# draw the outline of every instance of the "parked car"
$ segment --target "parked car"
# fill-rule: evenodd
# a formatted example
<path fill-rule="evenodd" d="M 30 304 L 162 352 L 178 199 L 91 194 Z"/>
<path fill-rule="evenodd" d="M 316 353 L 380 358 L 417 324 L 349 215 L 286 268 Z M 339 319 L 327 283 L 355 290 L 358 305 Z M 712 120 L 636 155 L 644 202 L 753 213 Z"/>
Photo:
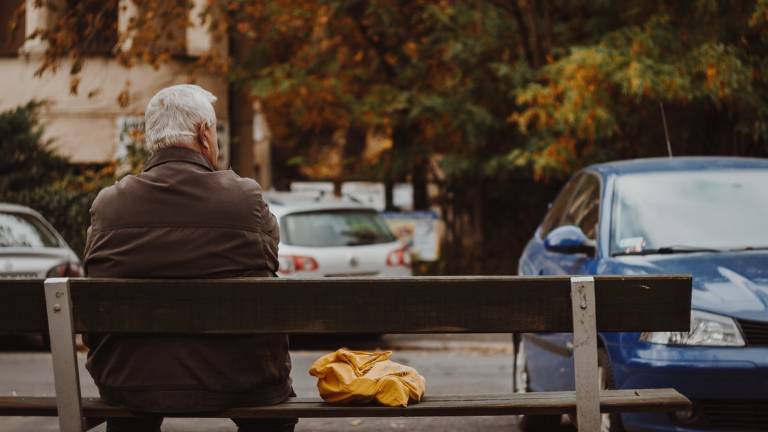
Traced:
<path fill-rule="evenodd" d="M 336 198 L 324 194 L 306 193 L 290 193 L 268 192 L 264 196 L 280 225 L 279 261 L 280 265 L 278 274 L 283 277 L 411 276 L 411 260 L 409 252 L 394 236 L 386 223 L 376 210 L 350 199 Z"/>
<path fill-rule="evenodd" d="M 768 430 L 768 160 L 741 158 L 678 158 L 625 161 L 593 165 L 576 174 L 563 188 L 524 251 L 519 262 L 519 275 L 594 275 L 693 274 L 692 322 L 690 332 L 601 333 L 599 360 L 601 386 L 608 389 L 673 387 L 693 400 L 693 409 L 669 414 L 658 413 L 604 414 L 602 431 L 636 430 L 655 431 Z M 574 389 L 571 334 L 526 334 L 518 358 L 518 390 L 550 391 Z M 551 429 L 561 418 L 541 416 L 523 419 L 529 429 Z"/>
<path fill-rule="evenodd" d="M 74 253 L 61 236 L 39 213 L 27 207 L 13 204 L 0 203 L 0 277 L 6 278 L 78 277 L 84 275 L 78 256 Z"/>

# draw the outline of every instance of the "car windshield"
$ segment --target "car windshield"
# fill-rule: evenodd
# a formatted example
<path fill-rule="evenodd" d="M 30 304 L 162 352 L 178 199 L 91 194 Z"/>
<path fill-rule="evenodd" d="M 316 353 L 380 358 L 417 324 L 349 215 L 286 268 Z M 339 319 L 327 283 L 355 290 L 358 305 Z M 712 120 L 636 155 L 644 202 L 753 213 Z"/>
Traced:
<path fill-rule="evenodd" d="M 709 171 L 704 170 L 630 175 L 619 177 L 616 182 L 611 241 L 611 255 L 654 253 L 682 253 L 686 252 L 755 249 L 768 247 L 768 230 L 764 229 L 768 217 L 768 171 L 749 170 Z"/>
<path fill-rule="evenodd" d="M 29 214 L 8 212 L 0 212 L 0 247 L 58 247 L 59 243 L 55 235 L 39 220 L 34 216 Z"/>
<path fill-rule="evenodd" d="M 395 238 L 386 224 L 375 211 L 347 210 L 306 212 L 290 214 L 284 217 L 284 242 L 291 245 L 317 247 L 352 246 L 394 242 Z"/>

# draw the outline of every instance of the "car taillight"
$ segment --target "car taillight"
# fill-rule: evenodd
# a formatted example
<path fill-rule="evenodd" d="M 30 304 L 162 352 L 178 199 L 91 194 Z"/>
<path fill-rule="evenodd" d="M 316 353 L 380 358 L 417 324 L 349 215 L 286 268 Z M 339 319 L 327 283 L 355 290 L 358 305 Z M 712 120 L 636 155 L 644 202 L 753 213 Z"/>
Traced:
<path fill-rule="evenodd" d="M 56 266 L 50 269 L 47 274 L 47 277 L 82 277 L 84 273 L 82 268 L 80 265 L 72 263 L 64 263 Z"/>
<path fill-rule="evenodd" d="M 392 267 L 400 266 L 407 267 L 411 267 L 411 257 L 410 252 L 406 249 L 399 249 L 392 252 L 387 256 L 387 260 L 386 262 L 387 266 Z"/>
<path fill-rule="evenodd" d="M 279 256 L 279 272 L 283 273 L 304 272 L 311 272 L 315 271 L 320 267 L 314 258 L 306 256 L 287 255 Z"/>

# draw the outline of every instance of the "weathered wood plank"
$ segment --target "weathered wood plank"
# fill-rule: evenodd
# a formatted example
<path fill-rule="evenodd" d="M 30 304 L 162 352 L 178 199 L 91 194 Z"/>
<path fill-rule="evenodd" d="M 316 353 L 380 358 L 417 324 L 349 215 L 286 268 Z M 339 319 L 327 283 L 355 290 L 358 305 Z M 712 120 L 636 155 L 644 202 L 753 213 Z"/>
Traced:
<path fill-rule="evenodd" d="M 370 405 L 356 406 L 329 405 L 316 398 L 293 398 L 282 404 L 272 406 L 240 408 L 214 413 L 183 415 L 177 417 L 255 418 L 280 417 L 320 418 L 325 417 L 414 417 L 437 416 L 479 416 L 533 414 L 555 414 L 574 413 L 576 408 L 575 392 L 539 392 L 537 393 L 497 395 L 440 395 L 428 396 L 420 403 L 415 403 L 406 408 L 393 408 Z M 673 389 L 647 389 L 643 390 L 611 390 L 601 392 L 601 411 L 606 412 L 669 412 L 690 407 L 690 401 Z M 57 416 L 56 402 L 54 397 L 16 397 L 0 396 L 0 416 Z M 82 400 L 84 416 L 96 418 L 111 417 L 133 417 L 132 413 L 119 407 L 110 406 L 98 399 L 86 398 Z"/>
<path fill-rule="evenodd" d="M 649 315 L 655 315 L 657 310 L 663 314 L 669 314 L 680 319 L 675 323 L 681 325 L 678 329 L 668 331 L 690 331 L 690 322 L 692 287 L 692 277 L 688 276 L 663 276 L 659 277 L 643 276 L 636 277 L 620 276 L 595 276 L 597 323 L 597 330 L 602 331 L 664 331 L 655 329 L 641 329 L 643 323 L 654 324 L 650 319 Z M 642 323 L 637 329 L 628 329 L 623 326 L 623 322 Z M 606 319 L 608 311 L 622 311 L 617 315 L 611 314 L 610 319 Z M 684 326 L 687 321 L 688 327 Z"/>
<path fill-rule="evenodd" d="M 83 319 L 77 323 L 77 329 L 96 328 L 103 324 L 114 327 L 121 317 L 134 317 L 124 323 L 129 327 L 144 322 L 148 328 L 135 328 L 153 333 L 165 324 L 174 324 L 172 331 L 211 332 L 210 325 L 223 324 L 222 332 L 235 325 L 242 331 L 283 314 L 287 314 L 277 328 L 264 327 L 263 331 L 315 332 L 362 331 L 355 319 L 361 318 L 360 325 L 373 320 L 378 332 L 428 332 L 498 331 L 571 331 L 567 278 L 464 277 L 460 278 L 422 278 L 401 282 L 377 279 L 324 279 L 316 281 L 258 279 L 230 281 L 163 281 L 168 287 L 136 280 L 117 282 L 115 286 L 107 286 L 103 280 L 85 283 L 76 282 L 76 291 L 77 315 Z M 601 331 L 680 330 L 688 328 L 691 290 L 688 276 L 667 277 L 600 277 L 596 279 L 598 327 Z M 9 279 L 0 281 L 0 333 L 47 333 L 42 280 Z M 197 325 L 184 330 L 187 317 L 197 317 L 192 322 Z M 261 314 L 251 319 L 241 319 L 244 315 L 253 317 L 256 312 Z M 388 311 L 389 322 L 385 322 L 383 311 Z M 115 303 L 122 299 L 129 302 L 121 306 Z M 418 308 L 418 315 L 407 315 Z M 380 330 L 391 323 L 395 325 L 388 329 Z M 437 319 L 441 313 L 449 314 L 441 319 Z"/>
<path fill-rule="evenodd" d="M 48 330 L 43 287 L 43 279 L 0 279 L 0 333 L 28 333 L 47 334 Z"/>
<path fill-rule="evenodd" d="M 598 371 L 596 318 L 595 301 L 595 282 L 593 277 L 573 277 L 571 291 L 573 320 L 574 372 L 576 396 L 580 402 L 577 408 L 577 420 L 579 428 L 586 431 L 599 431 L 601 422 Z"/>
<path fill-rule="evenodd" d="M 59 414 L 59 432 L 82 432 L 84 429 L 81 405 L 81 395 L 79 377 L 71 303 L 70 288 L 65 279 L 48 279 L 45 284 L 46 309 L 49 313 L 48 318 L 55 387 Z"/>
<path fill-rule="evenodd" d="M 354 332 L 363 333 L 566 332 L 572 329 L 569 277 L 416 277 L 410 278 L 239 279 L 219 280 L 127 280 L 71 279 L 77 331 L 168 333 L 321 333 Z M 687 276 L 596 277 L 597 325 L 600 331 L 680 331 L 689 329 L 691 278 Z"/>

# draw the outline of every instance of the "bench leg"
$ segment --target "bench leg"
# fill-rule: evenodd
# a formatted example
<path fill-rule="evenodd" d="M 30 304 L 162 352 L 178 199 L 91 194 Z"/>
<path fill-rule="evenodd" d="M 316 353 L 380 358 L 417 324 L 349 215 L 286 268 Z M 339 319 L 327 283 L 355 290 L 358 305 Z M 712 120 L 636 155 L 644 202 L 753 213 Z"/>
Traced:
<path fill-rule="evenodd" d="M 69 282 L 67 278 L 52 278 L 45 281 L 45 293 L 55 385 L 60 432 L 82 432 L 84 428 L 82 416 L 81 398 L 72 312 Z"/>
<path fill-rule="evenodd" d="M 577 421 L 579 431 L 594 432 L 600 431 L 601 419 L 598 371 L 595 290 L 594 277 L 571 277 L 571 292 L 573 320 L 573 336 L 576 398 L 577 404 Z"/>

